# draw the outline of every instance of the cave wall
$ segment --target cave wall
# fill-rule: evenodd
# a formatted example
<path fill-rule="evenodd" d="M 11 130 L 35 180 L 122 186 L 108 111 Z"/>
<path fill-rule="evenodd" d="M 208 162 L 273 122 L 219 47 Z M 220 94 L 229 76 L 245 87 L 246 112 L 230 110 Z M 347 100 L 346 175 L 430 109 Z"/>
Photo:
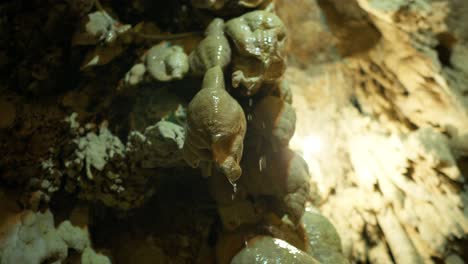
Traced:
<path fill-rule="evenodd" d="M 0 88 L 0 146 L 3 151 L 0 164 L 0 263 L 252 263 L 262 260 L 305 263 L 347 263 L 337 230 L 317 207 L 320 196 L 304 159 L 288 145 L 295 131 L 296 116 L 290 87 L 285 79 L 288 33 L 283 21 L 276 13 L 273 1 L 252 0 L 206 1 L 201 0 L 153 1 L 84 0 L 76 1 L 50 0 L 46 1 L 10 1 L 0 4 L 0 62 L 2 81 Z"/>
<path fill-rule="evenodd" d="M 48 262 L 60 259 L 76 263 L 93 263 L 98 260 L 129 264 L 136 259 L 141 263 L 249 263 L 256 254 L 272 259 L 298 257 L 302 262 L 347 263 L 341 252 L 353 263 L 463 263 L 468 257 L 465 251 L 468 226 L 468 193 L 465 181 L 468 170 L 468 69 L 464 63 L 468 55 L 468 4 L 461 0 L 432 1 L 316 0 L 275 1 L 274 7 L 266 1 L 174 1 L 165 3 L 106 1 L 69 1 L 49 0 L 46 5 L 41 1 L 10 1 L 0 4 L 0 62 L 2 83 L 0 87 L 0 175 L 2 207 L 0 248 L 5 256 L 19 256 L 20 251 L 9 242 L 14 241 L 38 254 L 26 254 L 28 263 Z M 220 164 L 215 171 L 208 162 L 199 168 L 190 168 L 198 159 L 184 158 L 183 147 L 186 142 L 187 107 L 202 86 L 214 87 L 221 75 L 229 93 L 242 108 L 225 115 L 236 124 L 246 123 L 243 157 L 236 168 L 232 163 Z M 275 11 L 280 19 L 272 33 L 281 47 L 261 47 L 272 59 L 273 63 L 239 48 L 235 27 L 227 30 L 217 22 L 212 24 L 212 30 L 203 33 L 216 16 L 228 21 L 255 9 Z M 173 58 L 188 59 L 201 43 L 229 49 L 232 55 L 198 60 L 200 68 L 182 66 L 180 72 L 172 71 L 175 65 L 151 59 L 177 54 Z M 90 20 L 107 23 L 105 34 L 90 35 L 86 26 Z M 239 143 L 227 153 L 216 148 L 215 156 L 239 157 Z M 205 85 L 203 79 L 208 69 L 204 63 L 223 67 L 223 74 L 213 70 Z M 189 137 L 195 150 L 204 139 L 195 133 Z M 315 241 L 310 237 L 327 234 L 331 239 Z M 288 254 L 283 248 L 298 250 L 298 255 Z M 11 231 L 24 229 L 25 237 Z M 41 223 L 47 227 L 38 235 Z M 244 171 L 237 182 L 239 167 Z M 71 239 L 69 233 L 79 234 Z"/>
<path fill-rule="evenodd" d="M 467 95 L 465 91 L 467 71 L 460 62 L 466 60 L 466 18 L 461 15 L 468 6 L 462 1 L 296 1 L 297 5 L 284 1 L 284 12 L 288 13 L 289 6 L 307 6 L 318 14 L 312 17 L 307 10 L 297 15 L 290 25 L 299 25 L 292 33 L 302 40 L 292 39 L 292 49 L 299 47 L 298 51 L 291 52 L 293 66 L 288 70 L 286 78 L 292 83 L 293 92 L 303 99 L 294 101 L 298 112 L 298 131 L 290 144 L 304 153 L 323 198 L 321 207 L 325 215 L 330 217 L 342 236 L 345 254 L 357 262 L 388 263 L 462 263 L 465 256 L 467 227 L 466 156 Z M 312 39 L 302 32 L 319 32 L 320 38 Z M 322 49 L 323 40 L 331 45 Z M 313 139 L 309 145 L 305 144 L 312 134 Z M 299 12 L 298 8 L 290 7 L 291 12 Z M 304 25 L 314 25 L 312 30 Z M 329 58 L 320 62 L 317 58 Z"/>

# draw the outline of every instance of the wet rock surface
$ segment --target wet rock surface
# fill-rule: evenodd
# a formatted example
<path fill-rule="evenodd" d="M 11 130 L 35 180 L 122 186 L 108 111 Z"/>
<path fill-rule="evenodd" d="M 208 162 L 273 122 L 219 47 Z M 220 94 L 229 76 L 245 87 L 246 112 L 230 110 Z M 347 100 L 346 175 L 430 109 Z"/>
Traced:
<path fill-rule="evenodd" d="M 301 157 L 289 148 L 296 121 L 291 92 L 283 77 L 286 70 L 286 28 L 275 10 L 274 1 L 178 1 L 163 3 L 147 1 L 124 3 L 113 1 L 10 1 L 0 4 L 0 65 L 4 82 L 0 86 L 0 145 L 3 151 L 0 157 L 0 263 L 250 263 L 248 241 L 257 237 L 269 238 L 267 242 L 258 247 L 258 254 L 287 263 L 299 257 L 303 263 L 317 263 L 317 256 L 308 251 L 302 219 L 307 206 L 318 203 L 318 194 L 307 165 Z M 339 254 L 341 249 L 330 246 Z"/>
<path fill-rule="evenodd" d="M 10 1 L 0 4 L 0 98 L 0 248 L 0 263 L 254 263 L 260 259 L 285 263 L 459 263 L 467 262 L 468 198 L 466 179 L 468 172 L 468 69 L 465 63 L 468 52 L 467 4 L 463 1 L 284 0 L 270 1 L 134 1 L 127 3 L 109 0 L 45 1 Z"/>

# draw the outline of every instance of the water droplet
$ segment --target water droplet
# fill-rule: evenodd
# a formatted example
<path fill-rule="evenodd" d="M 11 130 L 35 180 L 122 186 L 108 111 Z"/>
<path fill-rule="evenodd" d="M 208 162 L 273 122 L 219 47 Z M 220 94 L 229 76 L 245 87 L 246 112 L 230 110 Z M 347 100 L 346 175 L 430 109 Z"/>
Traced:
<path fill-rule="evenodd" d="M 251 107 L 253 104 L 253 99 L 250 98 L 249 101 L 249 106 Z"/>
<path fill-rule="evenodd" d="M 228 180 L 232 186 L 233 188 L 233 193 L 231 197 L 233 201 L 237 192 L 237 183 L 234 183 L 236 182 L 230 180 L 229 178 Z"/>
<path fill-rule="evenodd" d="M 262 171 L 264 170 L 262 169 L 265 169 L 267 164 L 266 163 L 266 158 L 265 156 L 261 156 L 259 160 L 259 170 Z"/>
<path fill-rule="evenodd" d="M 231 197 L 231 198 L 233 201 L 235 197 L 237 192 L 237 184 L 235 183 L 231 183 L 233 187 L 233 193 Z"/>

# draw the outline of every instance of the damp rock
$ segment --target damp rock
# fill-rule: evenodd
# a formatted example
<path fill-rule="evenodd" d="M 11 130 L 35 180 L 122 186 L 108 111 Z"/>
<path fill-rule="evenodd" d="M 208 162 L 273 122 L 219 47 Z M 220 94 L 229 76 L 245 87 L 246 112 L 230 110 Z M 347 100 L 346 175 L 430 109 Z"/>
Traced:
<path fill-rule="evenodd" d="M 35 212 L 27 210 L 26 211 L 3 213 L 5 217 L 5 221 L 0 224 L 0 263 L 16 263 L 35 264 L 42 263 L 53 260 L 55 262 L 67 261 L 69 249 L 73 249 L 84 256 L 86 249 L 90 249 L 90 244 L 88 232 L 72 225 L 67 221 L 61 223 L 57 229 L 54 226 L 54 218 L 49 209 L 44 212 Z M 92 263 L 100 263 L 98 262 L 89 262 Z"/>
<path fill-rule="evenodd" d="M 95 11 L 97 12 L 90 13 L 85 17 L 83 19 L 80 26 L 78 31 L 74 35 L 72 43 L 75 45 L 95 45 L 101 42 L 106 44 L 112 43 L 116 40 L 118 36 L 130 30 L 132 26 L 128 25 L 125 25 L 116 20 L 105 11 Z"/>
<path fill-rule="evenodd" d="M 245 246 L 232 260 L 230 264 L 266 263 L 303 264 L 316 264 L 320 263 L 311 256 L 291 245 L 283 240 L 267 236 L 258 236 L 246 241 Z"/>
<path fill-rule="evenodd" d="M 241 16 L 230 20 L 226 24 L 226 33 L 234 44 L 233 62 L 232 87 L 241 89 L 241 93 L 245 95 L 252 95 L 258 92 L 263 83 L 271 83 L 276 81 L 282 76 L 286 69 L 285 58 L 285 51 L 286 29 L 281 19 L 274 14 L 266 11 L 252 11 Z"/>
<path fill-rule="evenodd" d="M 224 76 L 220 66 L 216 66 L 208 70 L 203 81 L 202 88 L 195 96 L 190 103 L 187 109 L 187 114 L 186 137 L 184 145 L 184 158 L 192 167 L 198 167 L 202 161 L 212 163 L 232 182 L 236 181 L 241 175 L 242 171 L 239 163 L 242 157 L 243 147 L 243 142 L 246 130 L 246 120 L 243 110 L 239 104 L 225 89 Z"/>
<path fill-rule="evenodd" d="M 140 63 L 138 63 L 133 66 L 125 76 L 124 80 L 125 84 L 132 86 L 134 86 L 138 84 L 143 81 L 146 71 L 146 67 L 144 64 Z"/>
<path fill-rule="evenodd" d="M 342 253 L 341 240 L 336 230 L 330 221 L 325 216 L 321 215 L 317 209 L 311 207 L 307 207 L 305 212 L 301 219 L 301 224 L 305 231 L 307 243 L 306 253 L 307 252 L 321 263 L 338 264 L 345 264 L 349 263 Z"/>
<path fill-rule="evenodd" d="M 182 155 L 182 150 L 185 138 L 185 132 L 183 127 L 171 122 L 165 121 L 164 120 L 146 128 L 143 134 L 139 132 L 133 131 L 129 136 L 127 147 L 128 156 L 130 160 L 141 163 L 141 167 L 146 169 L 150 168 L 165 167 L 174 167 L 183 165 L 184 163 Z"/>
<path fill-rule="evenodd" d="M 124 154 L 124 146 L 120 140 L 120 139 L 111 134 L 105 125 L 100 127 L 100 128 L 98 133 L 90 132 L 86 134 L 86 136 L 80 138 L 74 139 L 73 143 L 76 144 L 77 148 L 73 156 L 69 160 L 65 161 L 65 166 L 70 170 L 74 169 L 74 170 L 78 171 L 82 168 L 84 168 L 88 179 L 92 180 L 94 178 L 93 174 L 93 170 L 102 171 L 106 165 L 108 160 L 113 159 L 116 155 L 123 156 Z"/>
<path fill-rule="evenodd" d="M 96 252 L 91 248 L 89 247 L 87 247 L 83 252 L 81 256 L 81 263 L 84 264 L 111 264 L 111 263 L 110 259 L 106 256 Z"/>
<path fill-rule="evenodd" d="M 231 49 L 227 39 L 224 33 L 224 21 L 219 18 L 214 18 L 205 31 L 205 37 L 191 53 L 189 57 L 190 69 L 193 74 L 198 75 L 204 75 L 207 70 L 215 66 L 219 66 L 224 70 L 231 60 Z"/>
<path fill-rule="evenodd" d="M 259 139 L 263 139 L 267 145 L 273 144 L 271 145 L 278 150 L 288 146 L 290 140 L 294 134 L 296 122 L 296 114 L 294 108 L 289 104 L 277 97 L 273 96 L 266 96 L 259 101 L 255 106 L 252 117 L 252 133 L 256 135 Z"/>
<path fill-rule="evenodd" d="M 82 228 L 75 226 L 74 227 L 68 219 L 59 225 L 57 229 L 58 234 L 62 238 L 69 248 L 71 248 L 81 253 L 85 248 L 90 246 L 90 240 L 89 235 L 87 229 Z"/>
<path fill-rule="evenodd" d="M 306 202 L 313 199 L 310 192 L 312 185 L 307 163 L 302 158 L 302 157 L 293 151 L 286 149 L 283 151 L 275 153 L 270 150 L 265 153 L 269 153 L 255 156 L 247 155 L 243 164 L 245 171 L 244 177 L 241 178 L 239 184 L 245 187 L 248 193 L 255 196 L 260 196 L 265 195 L 277 198 L 280 202 L 279 208 L 283 208 L 293 222 L 297 224 L 304 213 Z"/>
<path fill-rule="evenodd" d="M 227 14 L 243 12 L 242 10 L 247 8 L 251 9 L 260 7 L 263 4 L 269 1 L 263 0 L 192 0 L 191 2 L 194 7 L 211 11 L 223 13 L 229 13 Z"/>
<path fill-rule="evenodd" d="M 189 69 L 188 57 L 181 46 L 174 45 L 170 45 L 165 42 L 163 42 L 150 48 L 147 52 L 144 59 L 147 70 L 151 77 L 159 81 L 166 81 L 179 80 L 183 78 L 187 73 Z"/>
<path fill-rule="evenodd" d="M 285 102 L 289 104 L 292 104 L 293 96 L 288 80 L 285 79 L 281 79 L 281 80 L 274 84 L 274 88 L 272 90 L 271 94 L 278 97 Z"/>
<path fill-rule="evenodd" d="M 59 236 L 54 228 L 53 217 L 50 211 L 43 213 L 35 213 L 30 211 L 10 215 L 7 222 L 3 223 L 2 228 L 2 244 L 0 248 L 1 263 L 41 263 L 49 259 L 55 259 L 59 261 L 65 260 L 68 254 L 68 249 L 65 243 Z"/>

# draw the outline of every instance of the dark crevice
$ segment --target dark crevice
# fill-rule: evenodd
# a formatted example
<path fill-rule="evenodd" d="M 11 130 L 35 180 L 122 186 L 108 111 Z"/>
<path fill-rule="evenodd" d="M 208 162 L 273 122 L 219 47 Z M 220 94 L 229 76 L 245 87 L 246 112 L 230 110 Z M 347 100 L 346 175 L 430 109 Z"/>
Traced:
<path fill-rule="evenodd" d="M 451 63 L 451 58 L 453 47 L 456 43 L 456 39 L 452 34 L 445 32 L 437 35 L 436 37 L 438 41 L 438 45 L 435 48 L 436 51 L 440 62 L 444 67 L 448 67 L 453 68 L 453 66 Z"/>
<path fill-rule="evenodd" d="M 460 170 L 461 173 L 465 179 L 466 180 L 468 180 L 468 157 L 461 157 L 461 158 L 457 160 L 457 165 Z"/>
<path fill-rule="evenodd" d="M 364 114 L 364 112 L 360 103 L 356 95 L 351 95 L 349 99 L 351 104 L 358 110 L 360 114 Z"/>
<path fill-rule="evenodd" d="M 343 11 L 343 8 L 337 8 L 337 5 L 343 4 L 339 1 L 319 0 L 317 2 L 325 15 L 327 23 L 331 32 L 337 37 L 339 41 L 337 45 L 337 48 L 341 56 L 346 57 L 363 53 L 373 48 L 379 41 L 381 37 L 381 33 L 370 20 L 365 11 L 361 9 L 357 3 L 350 3 L 354 1 L 351 1 L 347 4 L 350 8 L 353 7 L 359 12 L 359 17 Z"/>

